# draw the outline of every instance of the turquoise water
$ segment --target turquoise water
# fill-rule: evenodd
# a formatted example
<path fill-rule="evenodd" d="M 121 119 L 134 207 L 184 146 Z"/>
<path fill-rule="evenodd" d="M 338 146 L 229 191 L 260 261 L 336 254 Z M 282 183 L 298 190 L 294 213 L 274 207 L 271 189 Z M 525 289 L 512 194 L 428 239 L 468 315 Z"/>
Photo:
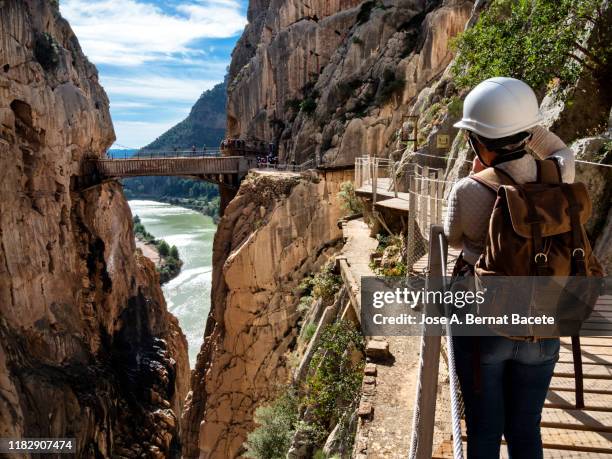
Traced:
<path fill-rule="evenodd" d="M 157 238 L 164 239 L 171 245 L 176 245 L 184 264 L 180 274 L 162 287 L 168 308 L 178 319 L 189 345 L 189 358 L 192 369 L 202 342 L 206 321 L 210 308 L 210 296 L 212 273 L 212 245 L 216 227 L 211 218 L 188 209 L 154 201 L 130 200 L 129 204 L 134 215 L 138 215 L 147 230 Z"/>

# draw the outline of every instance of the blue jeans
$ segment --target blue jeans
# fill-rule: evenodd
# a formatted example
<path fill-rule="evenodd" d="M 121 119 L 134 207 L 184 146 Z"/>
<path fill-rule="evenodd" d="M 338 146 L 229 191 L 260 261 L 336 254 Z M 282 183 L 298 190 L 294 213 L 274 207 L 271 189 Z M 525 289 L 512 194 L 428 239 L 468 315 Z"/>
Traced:
<path fill-rule="evenodd" d="M 509 456 L 513 459 L 543 459 L 540 425 L 542 409 L 559 354 L 560 339 L 546 339 L 535 342 L 518 341 L 498 336 L 482 337 L 453 337 L 454 343 L 456 366 L 464 400 L 468 441 L 468 459 L 499 459 L 502 433 L 507 441 Z"/>

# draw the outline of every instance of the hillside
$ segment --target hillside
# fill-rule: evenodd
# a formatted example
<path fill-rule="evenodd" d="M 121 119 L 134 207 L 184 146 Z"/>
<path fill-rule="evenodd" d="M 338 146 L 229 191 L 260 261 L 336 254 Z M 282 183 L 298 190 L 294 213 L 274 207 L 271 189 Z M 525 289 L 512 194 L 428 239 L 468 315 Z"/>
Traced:
<path fill-rule="evenodd" d="M 225 130 L 226 113 L 225 109 L 226 103 L 226 81 L 218 84 L 211 89 L 204 92 L 193 106 L 188 117 L 161 135 L 154 141 L 145 147 L 145 149 L 164 150 L 179 147 L 187 148 L 195 145 L 199 148 L 204 146 L 217 147 L 220 143 L 224 136 Z"/>

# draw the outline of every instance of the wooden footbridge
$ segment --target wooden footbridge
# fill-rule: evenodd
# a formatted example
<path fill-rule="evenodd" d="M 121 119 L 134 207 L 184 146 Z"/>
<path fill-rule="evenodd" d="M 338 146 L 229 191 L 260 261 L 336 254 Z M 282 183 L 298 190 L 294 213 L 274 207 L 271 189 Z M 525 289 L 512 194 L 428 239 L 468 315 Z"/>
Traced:
<path fill-rule="evenodd" d="M 89 160 L 86 166 L 91 174 L 97 174 L 101 179 L 134 177 L 141 176 L 179 176 L 199 179 L 233 188 L 237 187 L 248 171 L 256 166 L 256 158 L 244 156 L 220 156 L 208 154 L 199 156 L 180 156 L 171 154 L 164 156 L 141 157 L 137 156 L 122 159 L 108 158 L 102 158 Z"/>

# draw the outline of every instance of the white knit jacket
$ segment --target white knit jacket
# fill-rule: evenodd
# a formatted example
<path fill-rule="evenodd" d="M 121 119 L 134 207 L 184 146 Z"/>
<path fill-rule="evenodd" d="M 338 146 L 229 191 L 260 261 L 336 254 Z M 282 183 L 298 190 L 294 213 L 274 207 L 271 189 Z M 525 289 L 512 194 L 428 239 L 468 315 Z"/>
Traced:
<path fill-rule="evenodd" d="M 444 229 L 450 246 L 463 250 L 464 260 L 471 264 L 475 263 L 483 251 L 489 223 L 496 197 L 492 191 L 469 177 L 465 177 L 456 183 L 449 194 L 444 222 Z M 538 126 L 532 129 L 533 136 L 528 145 L 528 149 L 541 159 L 555 157 L 559 163 L 563 182 L 572 183 L 575 177 L 575 169 L 574 154 L 559 137 L 542 127 Z M 518 183 L 534 182 L 538 176 L 534 158 L 530 155 L 526 155 L 519 159 L 499 164 L 497 167 L 507 173 Z"/>

